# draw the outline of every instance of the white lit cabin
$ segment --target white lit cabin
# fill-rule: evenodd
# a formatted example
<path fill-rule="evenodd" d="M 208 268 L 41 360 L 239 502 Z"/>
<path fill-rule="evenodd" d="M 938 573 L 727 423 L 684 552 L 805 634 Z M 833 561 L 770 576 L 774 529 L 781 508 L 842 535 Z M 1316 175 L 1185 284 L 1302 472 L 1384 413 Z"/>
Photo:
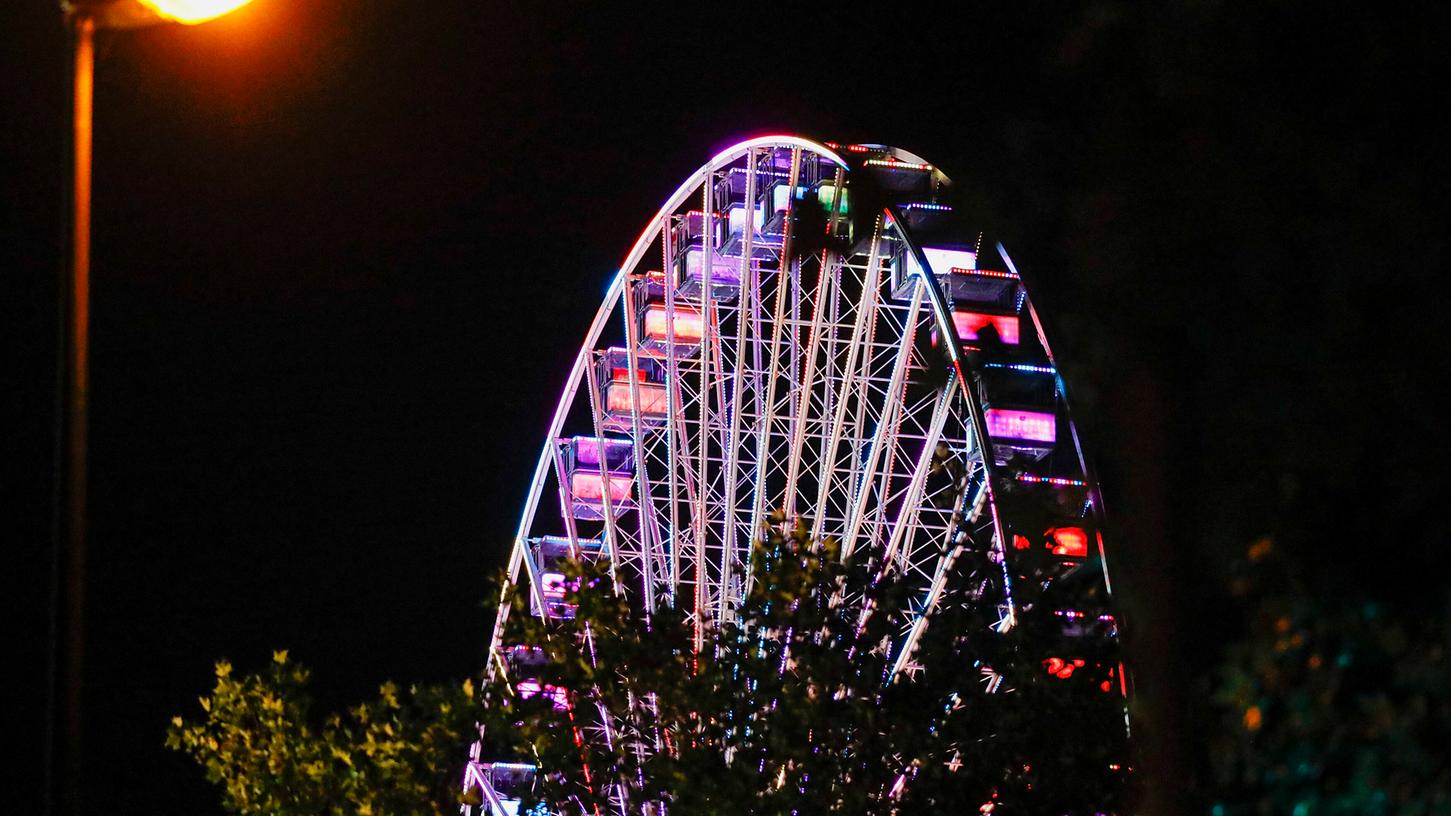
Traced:
<path fill-rule="evenodd" d="M 686 298 L 700 298 L 704 290 L 707 266 L 705 259 L 706 218 L 702 211 L 691 211 L 675 217 L 671 233 L 673 250 L 674 274 L 679 293 Z M 709 220 L 710 250 L 711 262 L 709 266 L 710 292 L 713 299 L 729 302 L 738 297 L 741 281 L 741 262 L 738 256 L 734 258 L 721 254 L 728 241 L 729 219 L 719 211 L 713 211 Z"/>
<path fill-rule="evenodd" d="M 1009 333 L 1015 338 L 1020 337 L 1018 318 L 1022 308 L 1023 292 L 1018 276 L 1010 271 L 983 269 L 978 266 L 978 254 L 974 249 L 955 245 L 921 246 L 921 252 L 954 312 L 1000 318 L 1011 317 L 1011 327 L 1006 321 L 996 320 L 980 322 L 975 318 L 965 318 L 966 325 L 974 330 L 992 324 L 1005 343 L 1017 343 L 1006 339 Z M 892 257 L 890 269 L 893 296 L 903 300 L 910 292 L 911 280 L 923 270 L 916 255 L 904 247 Z"/>
<path fill-rule="evenodd" d="M 578 539 L 573 546 L 567 537 L 545 536 L 527 540 L 528 555 L 540 582 L 540 594 L 551 618 L 574 618 L 577 606 L 569 601 L 568 592 L 573 589 L 565 573 L 564 564 L 571 558 L 582 561 L 594 561 L 603 551 L 603 543 L 598 539 Z M 531 596 L 531 612 L 538 617 L 542 615 L 537 600 Z"/>
<path fill-rule="evenodd" d="M 547 655 L 541 647 L 524 644 L 517 644 L 504 648 L 503 657 L 509 673 L 509 677 L 520 699 L 529 699 L 541 696 L 550 701 L 556 710 L 565 710 L 568 706 L 568 693 L 564 688 L 545 682 L 540 677 L 543 668 L 548 664 Z"/>
<path fill-rule="evenodd" d="M 771 187 L 786 175 L 780 171 L 760 171 L 757 177 L 754 202 L 746 202 L 747 172 L 745 168 L 733 168 L 716 184 L 716 200 L 718 209 L 726 213 L 724 234 L 718 246 L 720 257 L 734 261 L 738 266 L 745 249 L 746 226 L 749 221 L 751 229 L 751 261 L 757 262 L 774 258 L 781 247 L 780 235 L 768 236 L 763 232 L 770 211 Z"/>
<path fill-rule="evenodd" d="M 537 774 L 537 766 L 527 763 L 505 762 L 474 762 L 470 763 L 465 773 L 465 794 L 477 788 L 479 795 L 479 816 L 519 816 L 522 798 L 532 792 Z"/>
<path fill-rule="evenodd" d="M 632 415 L 638 406 L 639 419 L 646 424 L 659 424 L 668 416 L 668 397 L 666 389 L 666 371 L 659 359 L 642 353 L 636 354 L 636 366 L 632 371 L 628 352 L 625 348 L 613 347 L 599 353 L 596 362 L 596 382 L 599 390 L 598 399 L 605 427 L 610 430 L 632 431 Z M 636 406 L 636 393 L 639 401 Z"/>

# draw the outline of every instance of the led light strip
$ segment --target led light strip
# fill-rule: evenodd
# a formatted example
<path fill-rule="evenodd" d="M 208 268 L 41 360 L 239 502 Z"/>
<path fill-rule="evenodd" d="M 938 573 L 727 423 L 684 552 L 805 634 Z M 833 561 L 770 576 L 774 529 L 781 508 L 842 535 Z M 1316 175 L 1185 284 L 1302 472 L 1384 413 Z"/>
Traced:
<path fill-rule="evenodd" d="M 1081 487 L 1085 487 L 1087 482 L 1067 478 L 1038 476 L 1029 474 L 1018 474 L 1016 478 L 1021 482 L 1036 484 L 1048 484 L 1056 486 Z"/>
<path fill-rule="evenodd" d="M 1057 373 L 1055 368 L 1048 366 L 1043 366 L 1024 364 L 984 363 L 983 368 L 1005 369 L 1030 373 L 1047 374 L 1051 375 Z"/>
<path fill-rule="evenodd" d="M 922 163 L 905 162 L 894 159 L 867 159 L 864 164 L 870 166 L 881 166 L 893 169 L 897 169 L 925 171 L 930 171 L 933 169 L 930 164 Z"/>

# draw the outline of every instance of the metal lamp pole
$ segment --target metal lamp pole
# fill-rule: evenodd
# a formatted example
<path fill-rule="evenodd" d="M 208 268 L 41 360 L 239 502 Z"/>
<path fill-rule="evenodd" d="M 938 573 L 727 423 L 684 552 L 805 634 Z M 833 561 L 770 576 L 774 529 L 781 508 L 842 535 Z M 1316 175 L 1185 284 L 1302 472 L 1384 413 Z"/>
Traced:
<path fill-rule="evenodd" d="M 63 294 L 65 327 L 62 354 L 63 461 L 58 464 L 61 477 L 57 570 L 53 613 L 56 619 L 51 698 L 51 720 L 47 770 L 47 812 L 78 816 L 82 813 L 82 769 L 86 554 L 91 225 L 94 73 L 94 42 L 96 30 L 132 28 L 171 22 L 200 23 L 238 8 L 251 0 L 66 0 L 60 4 L 73 35 L 72 202 L 69 264 Z"/>

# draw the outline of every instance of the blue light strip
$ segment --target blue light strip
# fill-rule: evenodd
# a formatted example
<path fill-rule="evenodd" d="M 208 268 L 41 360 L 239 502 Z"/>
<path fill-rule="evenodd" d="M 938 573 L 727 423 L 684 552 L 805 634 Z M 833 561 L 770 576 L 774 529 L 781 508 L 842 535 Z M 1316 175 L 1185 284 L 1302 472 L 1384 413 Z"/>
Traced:
<path fill-rule="evenodd" d="M 1056 373 L 1056 369 L 1050 366 L 1041 366 L 1025 364 L 985 363 L 981 365 L 985 368 L 1005 369 L 1028 373 L 1047 374 L 1051 375 Z"/>

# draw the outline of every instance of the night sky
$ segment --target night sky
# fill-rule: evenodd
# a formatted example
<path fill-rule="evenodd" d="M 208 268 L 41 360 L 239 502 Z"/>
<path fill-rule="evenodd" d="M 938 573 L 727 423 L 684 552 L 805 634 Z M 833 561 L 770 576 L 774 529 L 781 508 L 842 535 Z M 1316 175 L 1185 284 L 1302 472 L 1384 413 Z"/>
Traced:
<path fill-rule="evenodd" d="M 655 209 L 685 176 L 727 143 L 770 132 L 894 144 L 926 157 L 968 190 L 969 209 L 1031 275 L 1115 511 L 1129 605 L 1180 644 L 1215 628 L 1193 605 L 1209 597 L 1217 556 L 1271 531 L 1340 570 L 1420 595 L 1446 595 L 1436 556 L 1447 544 L 1434 448 L 1444 440 L 1445 304 L 1445 136 L 1437 127 L 1447 18 L 1437 9 L 1390 19 L 1303 3 L 1190 2 L 1145 15 L 1134 3 L 1030 4 L 954 17 L 934 8 L 723 5 L 493 4 L 459 0 L 261 0 L 209 25 L 101 34 L 97 54 L 87 800 L 117 813 L 218 813 L 217 798 L 190 760 L 161 748 L 169 716 L 193 711 L 218 656 L 255 668 L 281 647 L 313 667 L 322 705 L 360 699 L 385 679 L 436 681 L 477 671 L 485 650 L 484 577 L 503 563 L 550 409 L 607 280 Z M 5 569 L 6 673 L 22 690 L 5 705 L 6 742 L 26 751 L 7 799 L 29 813 L 40 794 L 53 461 L 57 287 L 65 250 L 69 84 L 67 35 L 55 8 L 37 0 L 0 9 L 0 345 L 4 348 Z M 1383 540 L 1398 560 L 1364 557 Z"/>

